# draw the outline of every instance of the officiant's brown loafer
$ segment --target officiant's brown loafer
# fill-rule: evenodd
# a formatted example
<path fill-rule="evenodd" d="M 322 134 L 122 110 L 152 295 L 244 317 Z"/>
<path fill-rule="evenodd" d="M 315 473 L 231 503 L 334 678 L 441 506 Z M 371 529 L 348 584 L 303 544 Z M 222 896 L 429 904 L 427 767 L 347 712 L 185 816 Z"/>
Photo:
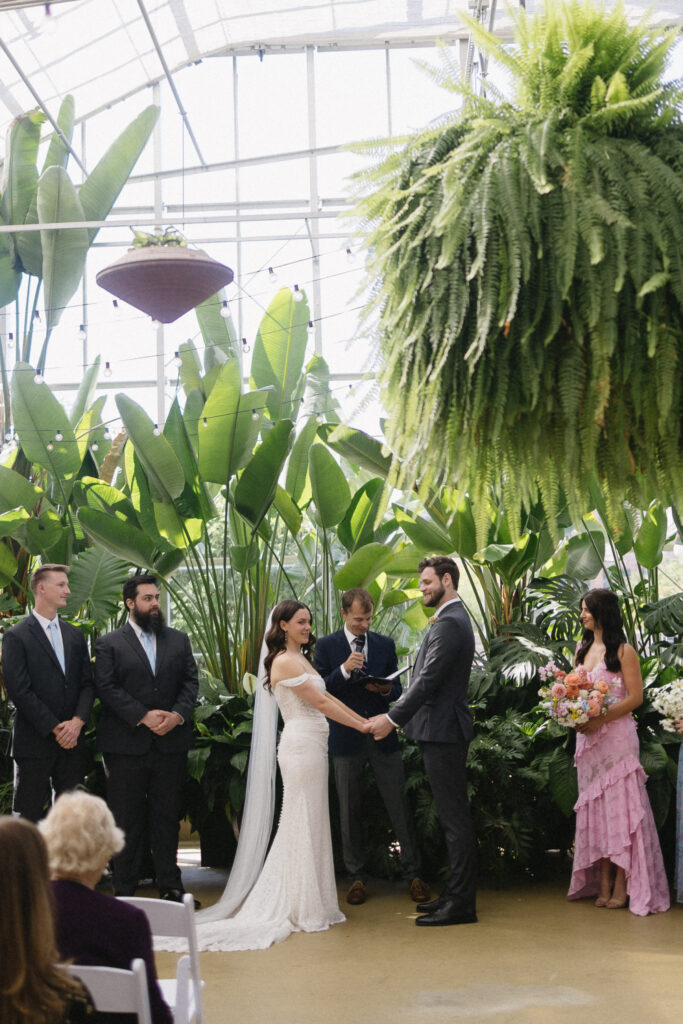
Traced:
<path fill-rule="evenodd" d="M 346 898 L 346 902 L 351 905 L 360 905 L 366 902 L 367 889 L 364 883 L 359 880 L 354 881 L 347 894 Z"/>
<path fill-rule="evenodd" d="M 422 903 L 429 900 L 431 893 L 429 886 L 424 881 L 418 877 L 414 877 L 410 883 L 409 888 L 409 893 L 412 900 L 417 903 Z"/>

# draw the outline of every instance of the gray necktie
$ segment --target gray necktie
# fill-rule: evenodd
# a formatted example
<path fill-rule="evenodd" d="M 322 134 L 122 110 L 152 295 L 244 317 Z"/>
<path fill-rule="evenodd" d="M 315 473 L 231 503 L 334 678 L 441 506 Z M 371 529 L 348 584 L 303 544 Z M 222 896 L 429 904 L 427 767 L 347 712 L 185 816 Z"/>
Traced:
<path fill-rule="evenodd" d="M 155 655 L 153 643 L 151 635 L 141 630 L 141 636 L 146 653 L 153 673 L 155 673 Z"/>
<path fill-rule="evenodd" d="M 52 645 L 62 670 L 65 674 L 65 659 L 63 643 L 61 632 L 57 618 L 49 622 L 48 626 L 51 636 Z"/>

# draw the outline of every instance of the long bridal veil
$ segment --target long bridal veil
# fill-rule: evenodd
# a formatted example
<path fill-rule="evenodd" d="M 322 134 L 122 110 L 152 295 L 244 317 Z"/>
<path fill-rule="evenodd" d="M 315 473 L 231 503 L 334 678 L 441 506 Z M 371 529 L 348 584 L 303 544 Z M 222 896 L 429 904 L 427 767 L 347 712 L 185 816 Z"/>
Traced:
<path fill-rule="evenodd" d="M 272 610 L 266 624 L 260 656 L 254 708 L 253 725 L 244 807 L 237 850 L 225 890 L 217 903 L 197 913 L 195 920 L 199 924 L 221 920 L 229 917 L 239 908 L 258 878 L 263 866 L 272 829 L 275 799 L 276 753 L 278 706 L 272 694 L 264 685 L 266 678 L 264 661 L 267 654 L 266 636 L 271 627 Z"/>

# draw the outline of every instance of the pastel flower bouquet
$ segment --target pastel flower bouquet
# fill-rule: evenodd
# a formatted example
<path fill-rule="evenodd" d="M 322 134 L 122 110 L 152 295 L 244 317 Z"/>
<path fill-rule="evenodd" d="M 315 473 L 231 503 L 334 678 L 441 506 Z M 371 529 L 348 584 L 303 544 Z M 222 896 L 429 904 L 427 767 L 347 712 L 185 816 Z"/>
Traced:
<path fill-rule="evenodd" d="M 606 713 L 610 704 L 615 703 L 616 698 L 610 695 L 608 682 L 603 679 L 593 679 L 583 666 L 579 666 L 570 673 L 566 673 L 552 661 L 538 670 L 544 685 L 538 692 L 543 699 L 540 705 L 550 719 L 565 727 L 574 727 Z"/>
<path fill-rule="evenodd" d="M 659 688 L 652 697 L 652 703 L 654 707 L 663 717 L 661 725 L 664 729 L 671 732 L 676 731 L 675 722 L 683 717 L 683 680 L 676 680 Z"/>

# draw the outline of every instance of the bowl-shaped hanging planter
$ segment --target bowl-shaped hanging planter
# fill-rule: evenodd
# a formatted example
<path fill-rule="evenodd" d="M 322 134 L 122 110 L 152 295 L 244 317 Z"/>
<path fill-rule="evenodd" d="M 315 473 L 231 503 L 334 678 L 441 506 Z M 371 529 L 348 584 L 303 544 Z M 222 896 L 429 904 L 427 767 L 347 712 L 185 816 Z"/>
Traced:
<path fill-rule="evenodd" d="M 232 269 L 209 257 L 204 251 L 190 249 L 184 246 L 149 245 L 141 248 L 132 248 L 122 257 L 96 275 L 96 282 L 107 291 L 162 323 L 171 323 L 233 281 Z"/>

